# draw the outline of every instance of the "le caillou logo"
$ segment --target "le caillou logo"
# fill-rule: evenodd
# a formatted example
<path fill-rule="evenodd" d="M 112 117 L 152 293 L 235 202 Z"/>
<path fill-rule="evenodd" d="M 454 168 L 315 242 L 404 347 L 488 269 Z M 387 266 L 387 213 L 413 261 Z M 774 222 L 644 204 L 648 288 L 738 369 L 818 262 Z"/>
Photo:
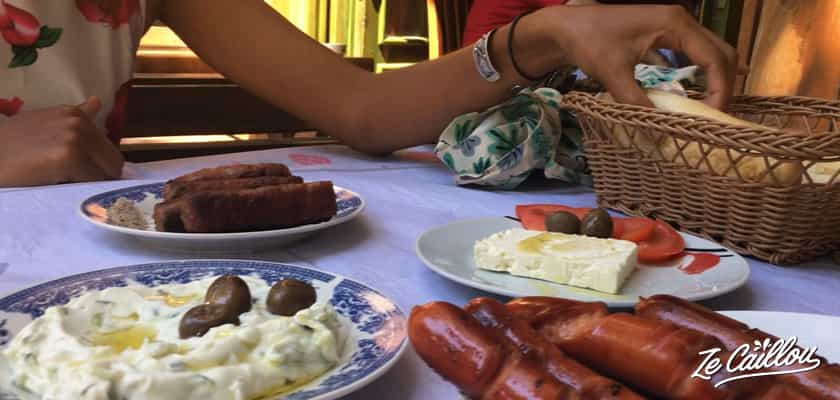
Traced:
<path fill-rule="evenodd" d="M 724 367 L 730 376 L 715 383 L 715 387 L 737 380 L 762 376 L 801 373 L 818 368 L 822 361 L 816 356 L 817 346 L 804 349 L 797 346 L 797 337 L 793 336 L 787 339 L 765 340 L 742 344 L 729 354 L 722 348 L 714 348 L 702 351 L 698 354 L 705 357 L 690 377 L 709 380 Z"/>

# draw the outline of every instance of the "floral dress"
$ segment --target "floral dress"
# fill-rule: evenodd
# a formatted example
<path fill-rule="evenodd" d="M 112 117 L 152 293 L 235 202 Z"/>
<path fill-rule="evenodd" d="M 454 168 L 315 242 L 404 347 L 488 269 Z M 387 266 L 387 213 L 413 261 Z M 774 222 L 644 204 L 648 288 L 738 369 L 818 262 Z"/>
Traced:
<path fill-rule="evenodd" d="M 0 91 L 0 119 L 7 118 L 25 110 L 32 110 L 66 104 L 73 105 L 83 103 L 89 96 L 98 96 L 104 105 L 94 121 L 97 125 L 106 129 L 111 139 L 118 142 L 124 124 L 128 83 L 133 74 L 134 58 L 141 37 L 145 29 L 145 0 L 123 0 L 116 15 L 107 15 L 93 0 L 0 0 Z"/>

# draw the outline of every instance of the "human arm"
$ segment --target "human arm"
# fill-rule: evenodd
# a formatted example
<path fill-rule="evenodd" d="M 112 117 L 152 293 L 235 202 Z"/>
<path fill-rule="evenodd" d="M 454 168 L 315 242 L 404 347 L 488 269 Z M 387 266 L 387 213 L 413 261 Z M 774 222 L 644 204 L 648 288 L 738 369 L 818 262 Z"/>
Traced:
<path fill-rule="evenodd" d="M 260 0 L 242 0 L 235 3 L 219 0 L 163 0 L 159 16 L 182 37 L 204 60 L 251 92 L 302 118 L 354 148 L 371 153 L 384 153 L 414 145 L 434 142 L 442 129 L 457 115 L 486 108 L 510 96 L 512 86 L 528 84 L 513 68 L 507 49 L 508 25 L 498 29 L 491 43 L 491 59 L 503 78 L 493 83 L 484 81 L 475 70 L 471 49 L 466 48 L 432 61 L 384 74 L 373 74 L 355 67 L 304 34 Z M 531 75 L 542 75 L 564 64 L 575 64 L 607 87 L 618 101 L 644 105 L 651 105 L 633 79 L 633 67 L 647 50 L 655 46 L 684 51 L 696 64 L 706 67 L 709 74 L 710 104 L 720 108 L 726 103 L 734 80 L 735 52 L 695 22 L 680 6 L 582 6 L 578 7 L 548 7 L 524 17 L 516 28 L 514 47 L 519 65 Z"/>
<path fill-rule="evenodd" d="M 74 182 L 93 181 L 119 178 L 122 170 L 123 158 L 116 146 L 110 142 L 105 131 L 93 124 L 93 119 L 101 107 L 101 102 L 94 97 L 77 106 L 61 106 L 22 112 L 0 122 L 0 183 L 0 187 L 9 186 L 27 186 Z"/>

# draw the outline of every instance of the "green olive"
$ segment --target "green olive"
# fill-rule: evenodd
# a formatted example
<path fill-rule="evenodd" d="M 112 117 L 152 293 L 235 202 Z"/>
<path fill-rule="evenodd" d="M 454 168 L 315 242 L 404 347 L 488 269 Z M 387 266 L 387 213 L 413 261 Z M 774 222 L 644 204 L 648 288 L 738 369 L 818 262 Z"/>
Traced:
<path fill-rule="evenodd" d="M 583 218 L 581 224 L 581 233 L 584 235 L 601 238 L 609 238 L 612 236 L 613 228 L 613 223 L 611 218 L 607 211 L 601 208 L 590 210 Z"/>
<path fill-rule="evenodd" d="M 207 290 L 205 298 L 205 303 L 223 304 L 231 307 L 237 316 L 243 313 L 250 311 L 252 303 L 250 290 L 246 282 L 237 276 L 231 275 L 225 275 L 216 279 Z"/>
<path fill-rule="evenodd" d="M 285 279 L 274 284 L 270 290 L 267 297 L 266 303 L 268 311 L 275 315 L 288 316 L 293 316 L 299 311 L 307 308 L 314 304 L 317 299 L 317 295 L 314 287 L 304 282 L 293 279 Z"/>
<path fill-rule="evenodd" d="M 189 310 L 183 315 L 179 325 L 179 334 L 180 338 L 185 339 L 191 337 L 200 337 L 205 334 L 212 328 L 227 324 L 232 324 L 239 325 L 238 314 L 235 314 L 232 308 L 224 304 L 218 304 L 210 303 L 196 306 Z"/>
<path fill-rule="evenodd" d="M 548 232 L 556 232 L 570 234 L 579 234 L 581 222 L 578 217 L 571 213 L 562 211 L 547 215 L 545 219 L 545 225 Z"/>

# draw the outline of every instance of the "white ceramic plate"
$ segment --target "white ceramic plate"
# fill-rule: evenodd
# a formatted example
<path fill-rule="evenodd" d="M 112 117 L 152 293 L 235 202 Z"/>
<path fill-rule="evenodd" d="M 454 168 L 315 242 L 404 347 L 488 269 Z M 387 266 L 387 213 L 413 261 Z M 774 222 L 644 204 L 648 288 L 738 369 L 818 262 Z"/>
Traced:
<path fill-rule="evenodd" d="M 308 282 L 316 288 L 319 299 L 327 299 L 342 317 L 349 331 L 342 358 L 338 365 L 317 379 L 283 396 L 283 400 L 321 400 L 334 399 L 348 394 L 374 381 L 394 365 L 407 347 L 406 316 L 396 303 L 366 285 L 332 273 L 295 265 L 255 261 L 227 260 L 189 260 L 153 263 L 108 269 L 71 276 L 46 283 L 0 298 L 0 350 L 32 319 L 43 314 L 45 308 L 66 303 L 72 298 L 91 290 L 101 290 L 109 287 L 126 285 L 129 281 L 151 286 L 176 283 L 185 283 L 211 276 L 228 274 L 256 276 L 271 284 L 281 279 L 292 278 Z M 0 355 L 0 399 L 18 400 L 7 388 L 9 383 L 3 381 L 11 374 L 4 359 Z M 22 396 L 24 400 L 29 400 L 31 396 Z"/>
<path fill-rule="evenodd" d="M 510 274 L 477 269 L 473 260 L 473 247 L 475 242 L 494 233 L 521 226 L 518 222 L 502 217 L 485 218 L 459 221 L 428 230 L 417 239 L 416 251 L 421 260 L 432 270 L 445 277 L 462 284 L 494 293 L 513 297 L 532 296 L 553 296 L 585 301 L 602 301 L 613 307 L 629 307 L 635 305 L 640 297 L 658 294 L 670 294 L 690 300 L 701 300 L 721 295 L 742 286 L 748 279 L 750 271 L 748 263 L 740 256 L 713 242 L 686 234 L 682 234 L 687 248 L 720 255 L 720 261 L 718 265 L 700 274 L 689 274 L 680 269 L 691 263 L 691 256 L 686 256 L 661 266 L 640 265 L 617 295 L 540 280 L 514 276 Z"/>
<path fill-rule="evenodd" d="M 325 222 L 303 225 L 292 228 L 260 231 L 228 233 L 184 233 L 162 232 L 154 230 L 153 214 L 154 205 L 162 200 L 163 182 L 157 183 L 123 188 L 95 195 L 82 202 L 79 211 L 83 218 L 98 227 L 125 235 L 144 244 L 168 250 L 211 253 L 220 253 L 232 251 L 253 251 L 282 246 L 302 239 L 316 232 L 352 220 L 365 208 L 365 202 L 359 194 L 343 188 L 335 187 L 337 210 L 336 216 Z M 150 225 L 148 229 L 135 229 L 117 225 L 107 220 L 106 209 L 122 196 L 135 203 Z"/>
<path fill-rule="evenodd" d="M 838 341 L 837 334 L 840 330 L 840 317 L 823 315 L 781 312 L 753 311 L 722 311 L 720 313 L 738 320 L 753 328 L 757 328 L 780 338 L 784 339 L 794 336 L 798 339 L 797 343 L 804 347 L 817 346 L 817 354 L 824 357 L 830 362 L 835 363 L 840 362 L 840 341 Z"/>

